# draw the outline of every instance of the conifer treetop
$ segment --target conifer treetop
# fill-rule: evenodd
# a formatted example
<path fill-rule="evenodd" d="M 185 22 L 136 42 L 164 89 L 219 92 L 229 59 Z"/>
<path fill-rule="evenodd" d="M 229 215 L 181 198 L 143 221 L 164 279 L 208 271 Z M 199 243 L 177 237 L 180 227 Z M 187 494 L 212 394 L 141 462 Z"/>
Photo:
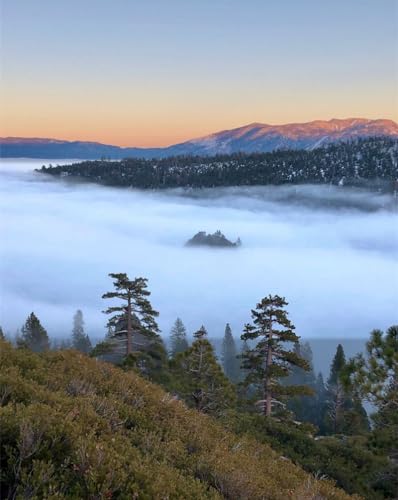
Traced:
<path fill-rule="evenodd" d="M 202 325 L 193 335 L 196 340 L 208 339 L 207 338 L 208 334 L 206 328 Z"/>

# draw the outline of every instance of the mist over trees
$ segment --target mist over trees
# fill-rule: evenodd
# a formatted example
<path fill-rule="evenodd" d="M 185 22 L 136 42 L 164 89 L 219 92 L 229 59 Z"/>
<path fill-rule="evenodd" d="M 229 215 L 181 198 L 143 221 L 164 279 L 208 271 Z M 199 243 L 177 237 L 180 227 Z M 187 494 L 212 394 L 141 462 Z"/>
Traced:
<path fill-rule="evenodd" d="M 223 369 L 225 374 L 231 381 L 235 383 L 239 382 L 241 377 L 240 368 L 240 361 L 238 357 L 238 353 L 235 341 L 232 332 L 230 325 L 227 322 L 225 329 L 222 345 L 222 352 L 221 357 Z"/>
<path fill-rule="evenodd" d="M 133 372 L 153 383 L 160 384 L 168 393 L 166 401 L 183 401 L 187 406 L 218 420 L 224 427 L 238 436 L 249 435 L 259 443 L 270 444 L 278 452 L 291 459 L 313 474 L 325 474 L 350 493 L 357 493 L 369 499 L 393 498 L 398 486 L 396 460 L 398 445 L 397 397 L 398 327 L 394 325 L 385 332 L 373 330 L 365 352 L 347 360 L 342 345 L 338 345 L 325 382 L 321 373 L 314 374 L 312 349 L 308 342 L 301 342 L 289 317 L 285 298 L 275 295 L 269 295 L 260 300 L 251 312 L 251 323 L 247 323 L 241 336 L 242 344 L 237 347 L 230 325 L 226 325 L 218 358 L 204 326 L 193 333 L 193 343 L 189 345 L 187 329 L 180 318 L 176 319 L 170 332 L 168 353 L 159 332 L 156 319 L 159 313 L 152 308 L 147 280 L 143 278 L 130 279 L 125 273 L 112 273 L 114 290 L 103 295 L 105 300 L 114 299 L 116 304 L 107 308 L 106 313 L 111 316 L 104 339 L 93 348 L 87 335 L 82 311 L 78 309 L 73 318 L 72 336 L 53 346 L 39 318 L 32 312 L 26 320 L 16 341 L 19 351 L 49 352 L 51 348 L 65 353 L 72 349 L 83 355 L 110 362 L 124 372 Z M 72 394 L 90 394 L 91 388 L 84 380 L 74 379 L 66 389 Z M 363 401 L 371 401 L 375 409 L 374 415 L 367 415 Z M 1 397 L 7 406 L 11 394 L 7 387 Z"/>
<path fill-rule="evenodd" d="M 88 335 L 84 332 L 84 323 L 83 314 L 81 310 L 77 310 L 73 318 L 72 340 L 72 344 L 73 348 L 87 354 L 91 351 L 92 347 L 91 342 Z"/>
<path fill-rule="evenodd" d="M 169 340 L 170 344 L 170 356 L 173 358 L 179 353 L 183 352 L 187 350 L 189 346 L 187 338 L 187 332 L 185 326 L 180 318 L 177 318 L 170 332 Z"/>
<path fill-rule="evenodd" d="M 313 365 L 313 353 L 309 342 L 298 342 L 293 344 L 293 351 L 296 356 L 303 359 L 307 362 L 307 366 L 303 367 L 296 365 L 292 366 L 290 373 L 282 382 L 288 386 L 308 387 L 313 393 L 309 395 L 297 395 L 292 397 L 287 403 L 287 407 L 295 416 L 298 420 L 309 422 L 319 427 L 322 420 L 319 409 L 323 408 L 325 399 L 325 389 L 322 374 L 315 375 Z"/>
<path fill-rule="evenodd" d="M 26 347 L 35 352 L 41 352 L 46 351 L 50 349 L 50 341 L 47 332 L 40 322 L 36 315 L 32 312 L 28 317 L 25 322 L 21 329 L 21 334 L 17 341 L 18 345 L 22 347 Z"/>

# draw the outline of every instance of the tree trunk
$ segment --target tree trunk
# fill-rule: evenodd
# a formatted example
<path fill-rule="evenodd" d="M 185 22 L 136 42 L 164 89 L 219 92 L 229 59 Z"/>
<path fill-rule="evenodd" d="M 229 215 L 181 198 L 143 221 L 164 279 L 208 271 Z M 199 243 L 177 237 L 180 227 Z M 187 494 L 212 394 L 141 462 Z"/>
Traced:
<path fill-rule="evenodd" d="M 127 316 L 127 355 L 129 355 L 132 351 L 132 335 L 131 314 L 131 297 L 129 293 L 128 295 Z"/>
<path fill-rule="evenodd" d="M 265 402 L 264 407 L 264 413 L 267 417 L 271 416 L 272 408 L 272 403 L 271 382 L 269 372 L 269 368 L 272 363 L 272 320 L 270 320 L 270 324 L 268 336 L 268 346 L 267 353 L 265 371 L 266 369 L 264 388 L 264 398 Z"/>

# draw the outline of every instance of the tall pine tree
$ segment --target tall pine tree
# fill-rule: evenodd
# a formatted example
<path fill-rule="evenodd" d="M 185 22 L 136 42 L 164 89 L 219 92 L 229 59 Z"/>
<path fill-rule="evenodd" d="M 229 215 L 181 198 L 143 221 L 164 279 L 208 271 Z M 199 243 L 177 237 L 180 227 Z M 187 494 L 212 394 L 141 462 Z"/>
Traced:
<path fill-rule="evenodd" d="M 233 382 L 236 383 L 239 381 L 240 373 L 240 365 L 239 360 L 237 357 L 237 351 L 235 341 L 233 337 L 231 329 L 229 324 L 227 322 L 225 330 L 222 346 L 222 362 L 225 375 Z"/>
<path fill-rule="evenodd" d="M 181 319 L 177 318 L 171 330 L 170 335 L 170 355 L 173 359 L 178 353 L 183 352 L 188 349 L 189 345 L 187 339 L 187 334 L 186 329 Z"/>
<path fill-rule="evenodd" d="M 122 323 L 126 323 L 126 334 L 127 338 L 126 349 L 126 355 L 132 354 L 133 350 L 132 338 L 134 315 L 137 318 L 141 333 L 151 336 L 157 335 L 159 329 L 155 318 L 160 314 L 153 309 L 148 297 L 150 293 L 147 288 L 147 279 L 140 277 L 130 280 L 126 273 L 112 273 L 108 275 L 114 280 L 113 284 L 116 291 L 106 293 L 101 297 L 105 299 L 112 299 L 116 298 L 122 301 L 121 305 L 110 307 L 103 312 L 112 315 L 108 322 L 108 328 L 116 327 Z"/>
<path fill-rule="evenodd" d="M 36 315 L 32 312 L 28 317 L 25 323 L 21 329 L 21 336 L 18 340 L 19 347 L 26 347 L 30 349 L 35 352 L 41 352 L 46 351 L 50 349 L 50 345 L 49 338 L 47 332 L 41 324 L 39 320 Z"/>
<path fill-rule="evenodd" d="M 255 388 L 260 399 L 257 403 L 267 417 L 271 416 L 273 409 L 277 405 L 283 405 L 281 399 L 290 395 L 312 393 L 306 386 L 285 386 L 280 383 L 280 379 L 288 376 L 294 366 L 309 370 L 308 362 L 288 347 L 289 342 L 295 344 L 299 341 L 299 337 L 295 334 L 295 328 L 288 318 L 285 308 L 288 304 L 285 299 L 277 295 L 270 295 L 261 300 L 252 312 L 253 324 L 246 324 L 244 332 L 241 336 L 242 340 L 257 340 L 256 346 L 243 354 L 243 367 L 249 371 L 245 382 Z"/>
<path fill-rule="evenodd" d="M 325 426 L 325 430 L 327 433 L 334 434 L 342 432 L 344 425 L 344 414 L 347 404 L 346 397 L 341 377 L 346 364 L 345 354 L 342 346 L 340 343 L 337 347 L 336 352 L 331 365 L 326 387 L 326 399 Z"/>
<path fill-rule="evenodd" d="M 72 341 L 72 347 L 75 349 L 87 354 L 91 351 L 92 347 L 91 342 L 88 335 L 85 334 L 84 327 L 84 323 L 83 314 L 81 310 L 77 310 L 73 318 Z"/>

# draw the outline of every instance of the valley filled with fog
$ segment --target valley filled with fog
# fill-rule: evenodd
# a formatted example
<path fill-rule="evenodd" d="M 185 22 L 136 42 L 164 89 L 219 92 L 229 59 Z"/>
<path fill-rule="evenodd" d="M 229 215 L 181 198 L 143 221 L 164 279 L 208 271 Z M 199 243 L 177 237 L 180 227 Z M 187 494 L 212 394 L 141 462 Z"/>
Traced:
<path fill-rule="evenodd" d="M 36 313 L 52 338 L 70 335 L 72 316 L 78 307 L 83 310 L 87 333 L 95 340 L 103 337 L 107 318 L 101 311 L 107 306 L 100 296 L 113 288 L 108 272 L 125 272 L 131 277 L 148 277 L 153 306 L 160 312 L 159 322 L 163 335 L 167 335 L 176 317 L 181 317 L 191 334 L 204 323 L 211 337 L 222 337 L 226 321 L 231 324 L 234 335 L 238 337 L 256 302 L 269 293 L 283 295 L 288 299 L 290 316 L 297 328 L 297 333 L 305 338 L 364 338 L 372 328 L 385 328 L 397 322 L 398 246 L 398 211 L 390 197 L 373 193 L 325 186 L 227 188 L 212 190 L 154 192 L 117 189 L 54 179 L 32 171 L 44 163 L 39 160 L 0 160 L 1 264 L 1 308 L 0 325 L 12 336 L 32 310 Z M 230 239 L 242 238 L 242 247 L 235 249 L 185 248 L 184 243 L 200 230 L 214 233 L 218 228 Z"/>

